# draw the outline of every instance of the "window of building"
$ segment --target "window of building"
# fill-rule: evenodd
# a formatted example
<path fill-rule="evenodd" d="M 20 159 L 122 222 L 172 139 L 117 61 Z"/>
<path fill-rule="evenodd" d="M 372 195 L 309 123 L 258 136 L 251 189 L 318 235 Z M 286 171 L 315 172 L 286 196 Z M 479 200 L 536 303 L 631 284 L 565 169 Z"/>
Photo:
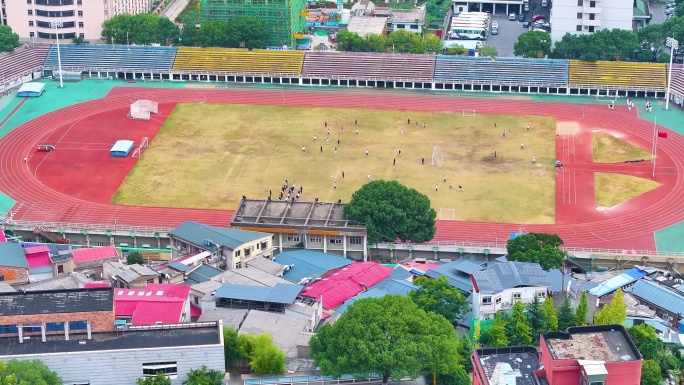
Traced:
<path fill-rule="evenodd" d="M 77 5 L 82 5 L 82 0 L 77 0 Z"/>
<path fill-rule="evenodd" d="M 28 326 L 22 328 L 22 331 L 26 333 L 32 333 L 41 332 L 41 327 L 39 326 Z"/>
<path fill-rule="evenodd" d="M 323 241 L 322 237 L 318 235 L 310 235 L 309 238 L 309 242 L 312 243 L 322 243 Z"/>
<path fill-rule="evenodd" d="M 54 11 L 36 10 L 36 14 L 37 16 L 50 17 L 73 17 L 74 15 L 74 11 Z"/>
<path fill-rule="evenodd" d="M 0 325 L 0 334 L 14 333 L 18 333 L 18 327 L 15 325 Z"/>
<path fill-rule="evenodd" d="M 34 26 L 34 22 L 33 21 L 29 21 L 29 23 L 28 21 L 29 27 L 33 27 Z"/>
<path fill-rule="evenodd" d="M 583 0 L 578 0 L 577 5 L 581 7 L 582 5 L 583 7 Z"/>
<path fill-rule="evenodd" d="M 595 27 L 593 26 L 589 26 L 588 31 L 592 33 L 595 31 Z"/>
<path fill-rule="evenodd" d="M 605 385 L 605 382 L 603 381 L 593 381 L 589 382 L 589 385 Z"/>
<path fill-rule="evenodd" d="M 583 15 L 582 13 L 577 13 L 577 19 L 582 19 Z"/>
<path fill-rule="evenodd" d="M 237 262 L 235 265 L 235 269 L 240 269 L 241 267 L 241 262 Z"/>
<path fill-rule="evenodd" d="M 397 24 L 396 27 L 400 29 L 404 29 L 406 26 L 403 24 Z"/>
<path fill-rule="evenodd" d="M 4 281 L 5 279 L 4 278 L 4 274 L 0 274 L 0 282 Z"/>
<path fill-rule="evenodd" d="M 268 242 L 261 242 L 261 249 L 264 250 L 268 248 Z"/>
<path fill-rule="evenodd" d="M 78 24 L 79 28 L 84 28 L 84 23 L 83 22 L 79 22 Z"/>
<path fill-rule="evenodd" d="M 199 304 L 199 297 L 195 296 L 193 296 L 193 300 L 195 304 Z"/>
<path fill-rule="evenodd" d="M 51 323 L 46 323 L 46 331 L 50 332 L 51 331 L 63 331 L 65 326 L 66 325 L 62 322 L 53 322 Z"/>
<path fill-rule="evenodd" d="M 590 14 L 589 17 L 590 20 L 595 20 L 595 14 Z"/>
<path fill-rule="evenodd" d="M 290 242 L 300 242 L 300 237 L 299 235 L 292 234 L 287 236 L 287 241 Z"/>
<path fill-rule="evenodd" d="M 590 7 L 592 8 L 596 7 L 596 1 L 590 1 Z"/>
<path fill-rule="evenodd" d="M 251 248 L 246 248 L 245 247 L 244 252 L 245 257 L 249 257 L 251 254 L 251 250 L 252 252 Z"/>
<path fill-rule="evenodd" d="M 513 293 L 513 298 L 514 302 L 516 300 L 520 300 L 521 298 L 521 293 Z"/>
<path fill-rule="evenodd" d="M 349 243 L 352 245 L 362 245 L 363 243 L 363 237 L 359 237 L 353 236 L 355 237 L 349 237 Z"/>
<path fill-rule="evenodd" d="M 87 328 L 87 321 L 70 321 L 69 324 L 69 329 L 72 330 L 86 330 Z"/>
<path fill-rule="evenodd" d="M 411 25 L 410 28 L 413 29 L 417 30 L 418 29 L 418 25 Z"/>
<path fill-rule="evenodd" d="M 50 22 L 38 21 L 37 23 L 38 27 L 45 28 L 52 28 L 52 23 Z M 58 28 L 71 28 L 75 27 L 75 23 L 73 22 L 63 22 L 61 27 Z M 60 38 L 62 38 L 62 34 L 60 34 Z M 74 35 L 75 37 L 75 34 L 71 34 Z"/>
<path fill-rule="evenodd" d="M 78 10 L 80 11 L 78 11 L 78 16 L 81 17 L 83 17 L 83 11 Z"/>
<path fill-rule="evenodd" d="M 482 297 L 482 304 L 491 304 L 492 300 L 491 296 L 486 296 Z"/>
<path fill-rule="evenodd" d="M 97 244 L 95 245 L 100 246 L 104 246 L 104 242 L 100 241 L 99 241 L 95 243 Z"/>
<path fill-rule="evenodd" d="M 582 31 L 582 27 L 581 25 L 577 25 L 576 30 L 577 32 L 581 32 Z"/>
<path fill-rule="evenodd" d="M 495 299 L 495 303 L 498 304 L 502 303 L 501 302 L 501 298 L 499 297 L 498 297 Z"/>
<path fill-rule="evenodd" d="M 168 378 L 175 379 L 177 376 L 177 362 L 158 362 L 154 363 L 142 363 L 143 377 L 153 377 L 160 372 L 165 374 Z"/>
<path fill-rule="evenodd" d="M 72 5 L 74 4 L 74 0 L 35 0 L 35 4 L 38 5 L 56 6 L 67 5 Z"/>
<path fill-rule="evenodd" d="M 84 39 L 85 37 L 84 33 L 79 33 L 79 38 Z"/>
<path fill-rule="evenodd" d="M 35 38 L 35 32 L 31 32 L 29 33 L 30 37 L 31 38 Z"/>
<path fill-rule="evenodd" d="M 260 248 L 260 244 L 258 242 L 256 245 L 257 250 L 261 249 Z"/>
<path fill-rule="evenodd" d="M 28 12 L 28 16 L 32 16 L 33 14 L 33 10 L 30 10 L 29 8 Z"/>
<path fill-rule="evenodd" d="M 149 279 L 147 281 L 148 284 L 152 284 L 155 283 L 155 279 L 153 278 Z"/>
<path fill-rule="evenodd" d="M 544 292 L 537 292 L 537 297 L 540 298 L 546 298 L 546 293 Z"/>
<path fill-rule="evenodd" d="M 32 4 L 32 0 L 27 0 L 27 4 Z"/>
<path fill-rule="evenodd" d="M 340 236 L 330 236 L 329 241 L 330 244 L 341 244 L 342 242 L 342 237 Z"/>

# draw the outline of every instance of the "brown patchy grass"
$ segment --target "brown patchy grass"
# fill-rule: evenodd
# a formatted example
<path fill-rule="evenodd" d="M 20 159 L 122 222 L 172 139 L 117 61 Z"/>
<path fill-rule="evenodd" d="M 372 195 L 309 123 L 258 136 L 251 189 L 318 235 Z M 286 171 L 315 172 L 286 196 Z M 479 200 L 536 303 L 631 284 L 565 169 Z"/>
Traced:
<path fill-rule="evenodd" d="M 599 163 L 618 163 L 630 160 L 650 159 L 650 153 L 642 149 L 613 136 L 609 134 L 600 132 L 593 134 L 592 139 L 594 162 Z"/>
<path fill-rule="evenodd" d="M 660 183 L 647 179 L 628 175 L 612 173 L 595 173 L 595 185 L 596 205 L 600 207 L 611 207 L 627 201 L 631 199 L 661 186 Z"/>
<path fill-rule="evenodd" d="M 224 209 L 235 209 L 242 196 L 265 199 L 271 189 L 275 200 L 285 179 L 304 187 L 303 201 L 318 198 L 324 201 L 349 200 L 354 191 L 366 183 L 368 173 L 375 179 L 394 179 L 429 196 L 439 216 L 440 208 L 453 208 L 456 220 L 540 223 L 553 223 L 555 218 L 555 118 L 534 116 L 502 116 L 478 114 L 474 117 L 463 117 L 461 112 L 446 113 L 382 110 L 215 104 L 179 104 L 112 199 L 114 203 L 132 205 Z M 444 155 L 443 168 L 430 167 L 434 145 L 439 145 Z M 326 131 L 322 125 L 327 119 L 332 139 L 326 144 Z M 360 134 L 354 135 L 354 119 L 358 119 Z M 504 140 L 502 130 L 510 124 L 512 129 Z M 338 138 L 342 141 L 337 154 L 332 154 Z M 528 122 L 533 127 L 529 133 L 524 129 Z M 465 192 L 456 191 L 459 184 L 463 185 Z M 537 164 L 531 164 L 532 155 L 537 157 Z M 525 142 L 525 150 L 520 150 L 520 142 Z M 300 149 L 303 145 L 308 149 L 304 154 Z M 447 183 L 442 183 L 443 175 L 447 176 Z M 403 156 L 396 156 L 400 147 Z M 367 148 L 371 156 L 364 156 Z"/>

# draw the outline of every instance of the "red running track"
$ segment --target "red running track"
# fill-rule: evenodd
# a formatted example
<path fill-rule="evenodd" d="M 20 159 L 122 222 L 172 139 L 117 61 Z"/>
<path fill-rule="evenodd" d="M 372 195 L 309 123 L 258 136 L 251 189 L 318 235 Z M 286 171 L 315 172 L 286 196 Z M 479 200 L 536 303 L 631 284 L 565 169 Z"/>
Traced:
<path fill-rule="evenodd" d="M 124 108 L 141 95 L 155 98 L 159 103 L 192 102 L 214 102 L 250 104 L 444 111 L 460 111 L 464 109 L 474 109 L 482 113 L 556 116 L 559 122 L 580 122 L 580 134 L 571 136 L 560 135 L 557 141 L 558 157 L 566 166 L 559 172 L 557 183 L 557 223 L 553 225 L 524 225 L 525 231 L 557 232 L 568 246 L 656 250 L 653 232 L 684 220 L 684 185 L 678 171 L 684 169 L 684 137 L 668 131 L 670 137 L 660 141 L 656 178 L 663 186 L 609 210 L 597 211 L 593 206 L 593 171 L 619 172 L 644 177 L 650 174 L 650 163 L 609 165 L 592 163 L 586 156 L 587 130 L 596 129 L 621 135 L 628 141 L 648 150 L 653 130 L 652 123 L 640 120 L 635 112 L 619 107 L 609 112 L 606 106 L 532 102 L 521 100 L 491 100 L 456 98 L 447 96 L 367 94 L 357 93 L 276 92 L 145 88 L 115 88 L 106 97 L 57 110 L 26 123 L 0 138 L 0 190 L 17 202 L 13 210 L 15 220 L 96 224 L 111 224 L 171 228 L 189 219 L 214 225 L 227 226 L 234 211 L 121 206 L 84 200 L 52 189 L 39 181 L 29 164 L 23 163 L 23 157 L 55 130 L 55 122 L 60 122 L 59 127 L 72 125 L 86 118 Z M 447 221 L 438 221 L 435 240 L 486 242 L 508 239 L 510 233 L 520 230 L 520 224 L 510 224 Z"/>

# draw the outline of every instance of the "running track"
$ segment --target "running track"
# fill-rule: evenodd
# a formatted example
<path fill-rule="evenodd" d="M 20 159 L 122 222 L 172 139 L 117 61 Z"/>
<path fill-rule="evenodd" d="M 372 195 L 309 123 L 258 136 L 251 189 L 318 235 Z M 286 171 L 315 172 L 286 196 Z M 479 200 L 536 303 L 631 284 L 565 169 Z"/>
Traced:
<path fill-rule="evenodd" d="M 209 102 L 326 107 L 370 108 L 458 112 L 464 109 L 474 109 L 482 113 L 544 115 L 557 117 L 559 121 L 580 122 L 582 134 L 574 136 L 559 135 L 557 142 L 558 158 L 566 164 L 557 177 L 557 223 L 553 225 L 524 225 L 524 231 L 559 233 L 567 246 L 656 250 L 653 232 L 684 220 L 684 185 L 678 170 L 684 169 L 684 137 L 668 130 L 669 138 L 659 142 L 658 165 L 656 179 L 664 186 L 607 211 L 600 212 L 587 205 L 593 201 L 593 172 L 602 171 L 618 172 L 640 176 L 650 176 L 650 163 L 630 164 L 595 164 L 587 159 L 587 145 L 591 146 L 590 129 L 599 129 L 624 135 L 648 149 L 654 124 L 638 119 L 636 113 L 620 106 L 610 113 L 605 105 L 582 105 L 563 103 L 545 103 L 506 99 L 491 100 L 402 94 L 394 97 L 384 93 L 372 93 L 286 92 L 237 91 L 194 89 L 128 88 L 113 88 L 106 97 L 57 110 L 21 125 L 0 139 L 0 190 L 17 202 L 13 210 L 15 220 L 90 224 L 143 226 L 169 228 L 189 220 L 227 227 L 234 211 L 204 210 L 122 206 L 84 201 L 55 191 L 40 183 L 23 160 L 51 131 L 56 121 L 62 126 L 69 125 L 89 116 L 126 107 L 140 96 L 152 97 L 160 103 L 187 102 Z M 518 231 L 522 225 L 490 223 L 438 221 L 435 241 L 493 242 L 507 239 L 510 233 Z"/>

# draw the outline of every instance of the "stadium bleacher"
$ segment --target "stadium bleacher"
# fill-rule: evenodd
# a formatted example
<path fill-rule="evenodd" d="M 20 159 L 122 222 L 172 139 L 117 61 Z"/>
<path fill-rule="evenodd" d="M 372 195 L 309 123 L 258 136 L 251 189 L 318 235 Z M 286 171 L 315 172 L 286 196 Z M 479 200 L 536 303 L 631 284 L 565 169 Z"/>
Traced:
<path fill-rule="evenodd" d="M 301 74 L 304 60 L 304 53 L 300 51 L 254 50 L 250 51 L 245 49 L 211 48 L 179 47 L 173 67 L 173 71 L 217 71 L 235 73 L 289 74 L 296 75 Z"/>
<path fill-rule="evenodd" d="M 174 47 L 127 46 L 117 45 L 87 45 L 61 44 L 60 51 L 63 70 L 90 68 L 103 68 L 123 70 L 129 69 L 142 70 L 171 70 L 178 49 Z M 57 47 L 53 44 L 50 49 L 45 62 L 46 67 L 58 68 Z"/>
<path fill-rule="evenodd" d="M 469 82 L 474 81 L 481 81 L 497 83 L 513 82 L 522 84 L 523 83 L 534 85 L 568 85 L 568 70 L 569 62 L 565 60 L 498 58 L 494 59 L 481 57 L 437 56 L 434 75 L 436 80 L 457 81 Z"/>
<path fill-rule="evenodd" d="M 0 67 L 2 75 L 2 83 L 8 83 L 34 72 L 40 72 L 49 48 L 49 44 L 35 44 L 16 48 L 13 52 L 0 54 Z"/>
<path fill-rule="evenodd" d="M 361 78 L 401 79 L 432 80 L 434 76 L 435 56 L 429 55 L 401 55 L 370 53 L 324 52 L 307 52 L 304 58 L 303 75 L 336 78 L 342 77 Z"/>
<path fill-rule="evenodd" d="M 608 86 L 621 87 L 666 88 L 666 68 L 665 64 L 653 63 L 611 62 L 590 62 L 570 61 L 569 72 L 569 81 L 570 85 Z"/>
<path fill-rule="evenodd" d="M 672 68 L 671 91 L 674 95 L 678 96 L 680 99 L 684 99 L 684 66 L 680 64 L 675 64 Z M 669 67 L 668 72 L 669 74 Z"/>

